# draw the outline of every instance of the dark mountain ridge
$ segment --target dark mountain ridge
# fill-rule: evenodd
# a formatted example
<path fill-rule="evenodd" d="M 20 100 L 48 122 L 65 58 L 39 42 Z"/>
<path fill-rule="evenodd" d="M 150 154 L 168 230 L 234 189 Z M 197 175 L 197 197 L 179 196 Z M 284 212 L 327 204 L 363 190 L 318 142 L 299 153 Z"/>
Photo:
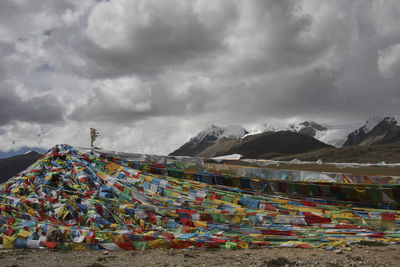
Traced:
<path fill-rule="evenodd" d="M 6 181 L 10 178 L 16 175 L 34 163 L 43 156 L 43 155 L 35 151 L 31 151 L 26 154 L 25 154 L 14 156 L 7 158 L 0 159 L 0 183 L 2 183 Z"/>
<path fill-rule="evenodd" d="M 375 126 L 370 130 L 369 130 L 367 126 L 368 122 L 362 127 L 349 134 L 347 139 L 343 146 L 365 145 L 369 145 L 386 144 L 395 142 L 400 141 L 400 127 L 396 126 L 397 122 L 393 117 L 385 117 Z"/>

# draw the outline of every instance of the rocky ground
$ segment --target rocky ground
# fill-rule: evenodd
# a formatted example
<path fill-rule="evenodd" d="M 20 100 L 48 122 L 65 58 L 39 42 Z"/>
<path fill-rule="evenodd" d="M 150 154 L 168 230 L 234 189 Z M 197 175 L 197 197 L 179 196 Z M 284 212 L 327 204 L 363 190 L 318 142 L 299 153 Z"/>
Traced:
<path fill-rule="evenodd" d="M 270 249 L 266 248 L 262 249 L 224 250 L 158 250 L 136 251 L 63 251 L 41 250 L 0 250 L 0 266 L 84 266 L 88 267 L 115 266 L 233 266 L 324 266 L 332 267 L 347 266 L 399 266 L 400 256 L 400 245 L 378 246 L 367 246 L 356 245 L 330 251 L 322 249 L 276 248 Z"/>

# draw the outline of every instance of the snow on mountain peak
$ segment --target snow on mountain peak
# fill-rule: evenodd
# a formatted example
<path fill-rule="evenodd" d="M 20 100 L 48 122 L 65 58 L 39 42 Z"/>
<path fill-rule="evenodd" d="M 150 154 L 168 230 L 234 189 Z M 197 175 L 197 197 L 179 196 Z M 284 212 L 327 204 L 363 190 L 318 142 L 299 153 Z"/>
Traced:
<path fill-rule="evenodd" d="M 279 131 L 290 131 L 297 132 L 313 136 L 315 135 L 315 132 L 328 130 L 326 128 L 315 122 L 311 121 L 304 121 L 302 122 L 293 123 L 285 124 L 279 124 L 273 125 L 268 123 L 264 123 L 259 127 L 258 127 L 248 135 L 252 135 L 264 132 L 270 131 L 274 132 Z M 312 130 L 310 131 L 305 131 L 307 130 Z"/>
<path fill-rule="evenodd" d="M 202 140 L 208 136 L 210 136 L 214 137 L 218 140 L 222 138 L 239 138 L 248 133 L 247 130 L 240 126 L 237 126 L 233 125 L 225 127 L 221 127 L 213 125 L 211 125 L 200 132 L 199 134 L 192 138 L 190 142 L 196 143 L 200 143 Z"/>
<path fill-rule="evenodd" d="M 276 132 L 277 131 L 291 131 L 308 135 L 313 137 L 325 143 L 335 146 L 341 146 L 346 141 L 346 137 L 349 131 L 345 129 L 335 129 L 327 128 L 313 121 L 296 121 L 298 122 L 286 123 L 288 124 L 280 123 L 273 125 L 268 123 L 264 123 L 260 126 L 255 129 L 250 133 L 244 136 L 244 137 L 270 131 Z"/>
<path fill-rule="evenodd" d="M 248 131 L 242 127 L 240 126 L 234 125 L 230 125 L 232 126 L 223 127 L 224 131 L 218 138 L 218 139 L 225 138 L 239 138 L 248 133 Z"/>
<path fill-rule="evenodd" d="M 262 132 L 272 131 L 273 132 L 278 131 L 279 127 L 274 126 L 268 123 L 263 123 L 261 129 L 262 127 Z"/>
<path fill-rule="evenodd" d="M 387 124 L 392 125 L 393 125 L 393 126 L 397 124 L 397 120 L 393 117 L 386 117 L 382 120 L 385 121 Z"/>

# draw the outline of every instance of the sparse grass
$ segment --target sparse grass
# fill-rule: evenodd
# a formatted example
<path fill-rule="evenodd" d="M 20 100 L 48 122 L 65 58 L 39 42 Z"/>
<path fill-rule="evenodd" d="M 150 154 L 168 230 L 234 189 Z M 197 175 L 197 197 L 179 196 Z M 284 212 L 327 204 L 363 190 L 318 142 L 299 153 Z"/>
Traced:
<path fill-rule="evenodd" d="M 97 263 L 91 263 L 93 264 L 85 265 L 85 267 L 107 267 L 105 265 Z"/>
<path fill-rule="evenodd" d="M 107 256 L 105 257 L 101 257 L 96 260 L 100 262 L 107 260 L 114 260 L 118 258 L 117 256 Z"/>
<path fill-rule="evenodd" d="M 208 252 L 218 252 L 218 254 L 221 250 L 218 248 L 205 248 L 204 250 Z"/>
<path fill-rule="evenodd" d="M 342 267 L 342 265 L 335 263 L 327 263 L 327 266 L 330 267 Z"/>
<path fill-rule="evenodd" d="M 29 252 L 30 254 L 30 250 L 26 249 L 16 249 L 12 251 L 12 253 L 8 254 L 13 256 L 11 257 L 15 257 L 23 255 L 24 256 L 28 254 Z M 6 257 L 7 256 L 3 254 L 3 255 L 0 256 L 1 259 Z"/>
<path fill-rule="evenodd" d="M 57 248 L 56 246 L 56 248 L 49 250 L 49 251 L 57 253 L 66 253 L 72 250 L 71 248 Z"/>
<path fill-rule="evenodd" d="M 348 162 L 371 163 L 376 163 L 384 161 L 387 163 L 395 163 L 400 161 L 400 142 L 399 142 L 389 144 L 368 146 L 354 146 L 335 148 L 325 148 L 301 154 L 280 157 L 273 159 L 287 161 L 296 158 L 303 161 L 315 161 L 321 158 L 323 162 Z M 386 168 L 388 167 L 372 167 L 350 168 L 339 169 L 331 165 L 321 164 L 323 165 L 312 164 L 292 165 L 282 164 L 279 166 L 272 165 L 267 168 L 297 169 L 300 170 L 334 172 L 360 174 L 397 176 L 400 172 L 400 167 Z"/>
<path fill-rule="evenodd" d="M 16 254 L 14 255 L 24 255 L 30 252 L 30 250 L 26 249 L 15 249 L 14 253 Z"/>
<path fill-rule="evenodd" d="M 388 244 L 382 242 L 372 241 L 368 241 L 362 240 L 364 241 L 361 241 L 358 243 L 359 245 L 368 246 L 374 247 L 379 246 L 388 246 Z"/>
<path fill-rule="evenodd" d="M 270 260 L 266 262 L 263 263 L 265 263 L 267 267 L 276 267 L 288 265 L 291 266 L 295 264 L 296 263 L 289 260 L 288 259 L 283 257 L 278 257 L 280 258 Z"/>

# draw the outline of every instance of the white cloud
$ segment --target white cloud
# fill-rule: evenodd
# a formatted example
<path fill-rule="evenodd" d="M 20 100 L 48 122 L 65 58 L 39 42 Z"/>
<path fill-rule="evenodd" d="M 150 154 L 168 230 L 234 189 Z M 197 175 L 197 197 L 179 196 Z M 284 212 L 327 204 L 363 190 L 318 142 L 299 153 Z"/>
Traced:
<path fill-rule="evenodd" d="M 397 44 L 393 45 L 392 45 L 380 51 L 378 51 L 379 58 L 378 59 L 378 66 L 379 70 L 383 77 L 388 78 L 392 77 L 396 75 L 398 76 L 400 73 L 400 43 Z"/>
<path fill-rule="evenodd" d="M 384 37 L 390 37 L 399 36 L 399 32 L 398 30 L 400 27 L 400 22 L 398 18 L 400 17 L 400 1 L 393 1 L 377 0 L 373 2 L 374 17 L 377 27 L 377 32 L 379 36 Z"/>
<path fill-rule="evenodd" d="M 18 146 L 40 146 L 47 148 L 57 143 L 89 144 L 87 127 L 100 128 L 102 135 L 100 146 L 111 149 L 152 153 L 166 153 L 173 150 L 209 124 L 254 126 L 258 122 L 281 121 L 291 118 L 323 121 L 364 120 L 370 116 L 396 113 L 400 99 L 398 88 L 400 81 L 400 31 L 398 16 L 400 9 L 398 1 L 260 0 L 223 0 L 219 1 L 159 0 L 112 0 L 108 1 L 82 0 L 59 0 L 22 1 L 2 0 L 0 4 L 0 101 L 7 110 L 0 112 L 0 150 Z"/>
<path fill-rule="evenodd" d="M 224 39 L 237 15 L 236 7 L 232 1 L 217 1 L 212 3 L 199 1 L 192 1 L 172 0 L 167 2 L 160 0 L 143 1 L 114 0 L 100 3 L 93 8 L 88 18 L 87 34 L 94 48 L 86 51 L 87 56 L 97 68 L 92 70 L 92 75 L 108 75 L 113 74 L 123 76 L 133 72 L 142 72 L 150 76 L 155 72 L 163 71 L 171 66 L 182 65 L 189 60 L 201 60 L 205 57 L 209 58 L 214 53 L 224 48 Z"/>

